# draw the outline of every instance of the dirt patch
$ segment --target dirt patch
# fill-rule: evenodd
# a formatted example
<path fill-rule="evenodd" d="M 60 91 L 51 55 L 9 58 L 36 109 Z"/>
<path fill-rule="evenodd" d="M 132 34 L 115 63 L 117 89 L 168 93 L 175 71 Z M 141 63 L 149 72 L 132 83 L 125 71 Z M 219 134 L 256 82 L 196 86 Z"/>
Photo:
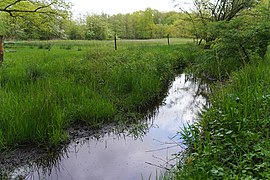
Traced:
<path fill-rule="evenodd" d="M 67 131 L 69 135 L 69 140 L 57 147 L 37 147 L 30 144 L 20 146 L 15 149 L 1 152 L 0 157 L 0 180 L 2 176 L 7 176 L 11 174 L 14 170 L 24 166 L 33 166 L 35 165 L 43 167 L 43 166 L 49 166 L 62 156 L 63 152 L 65 152 L 68 145 L 71 141 L 75 142 L 78 141 L 79 143 L 79 139 L 84 139 L 95 138 L 97 139 L 101 137 L 106 133 L 110 132 L 114 129 L 113 126 L 107 126 L 99 130 L 94 130 L 88 127 L 84 123 L 80 123 L 71 128 L 68 128 Z"/>

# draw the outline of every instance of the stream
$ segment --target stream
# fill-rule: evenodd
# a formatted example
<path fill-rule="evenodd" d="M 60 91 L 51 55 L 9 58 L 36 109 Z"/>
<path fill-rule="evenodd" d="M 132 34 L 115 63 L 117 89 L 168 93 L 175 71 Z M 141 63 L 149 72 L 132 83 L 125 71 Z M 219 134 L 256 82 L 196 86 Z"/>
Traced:
<path fill-rule="evenodd" d="M 187 80 L 186 75 L 183 74 L 175 78 L 168 91 L 167 97 L 163 100 L 162 104 L 158 107 L 152 117 L 148 118 L 135 126 L 126 130 L 118 131 L 117 129 L 106 132 L 100 135 L 93 135 L 89 137 L 80 138 L 72 140 L 68 146 L 61 151 L 57 157 L 53 158 L 53 162 L 48 163 L 47 167 L 41 166 L 37 163 L 31 163 L 18 168 L 9 174 L 9 177 L 16 179 L 23 178 L 21 179 L 76 180 L 78 179 L 83 180 L 89 179 L 98 180 L 122 180 L 155 179 L 157 178 L 168 169 L 172 168 L 177 162 L 174 155 L 184 150 L 185 146 L 181 144 L 179 132 L 187 123 L 191 124 L 197 120 L 199 111 L 207 104 L 207 100 L 200 93 L 208 87 L 204 84 Z"/>

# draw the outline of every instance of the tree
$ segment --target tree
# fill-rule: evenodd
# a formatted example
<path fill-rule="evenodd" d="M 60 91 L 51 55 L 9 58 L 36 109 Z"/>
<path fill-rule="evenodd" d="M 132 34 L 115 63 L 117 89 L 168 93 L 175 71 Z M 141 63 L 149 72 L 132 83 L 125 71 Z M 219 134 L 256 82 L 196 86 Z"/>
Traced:
<path fill-rule="evenodd" d="M 208 49 L 210 46 L 211 42 L 215 40 L 216 38 L 213 34 L 209 29 L 207 29 L 209 24 L 211 24 L 215 22 L 226 21 L 230 21 L 235 17 L 242 11 L 245 9 L 249 9 L 255 6 L 261 0 L 193 0 L 193 10 L 189 11 L 184 9 L 184 7 L 180 2 L 176 5 L 183 11 L 189 15 L 190 19 L 193 23 L 193 26 L 194 32 L 197 37 L 202 39 L 206 41 Z M 180 1 L 174 0 L 174 1 L 175 3 Z"/>
<path fill-rule="evenodd" d="M 65 17 L 66 14 L 67 16 L 67 10 L 70 6 L 69 7 L 69 3 L 67 3 L 63 0 L 3 0 L 1 1 L 0 2 L 0 18 L 2 18 L 4 13 L 9 14 L 10 17 L 20 17 L 25 18 L 21 16 L 23 16 L 26 14 L 35 14 L 46 15 L 47 17 L 54 18 Z M 3 50 L 1 45 L 0 52 L 0 57 L 1 61 L 0 63 L 2 63 L 3 59 Z M 0 29 L 1 33 L 6 33 L 6 30 L 3 30 L 3 25 L 2 23 Z M 47 33 L 45 33 L 45 37 L 48 38 Z M 57 27 L 54 32 L 57 32 Z M 1 37 L 1 44 L 3 43 Z M 51 20 L 47 21 L 45 22 L 51 22 L 49 21 Z M 44 17 L 40 19 L 44 19 Z M 44 21 L 43 26 L 45 23 Z M 58 26 L 53 26 L 56 27 Z"/>
<path fill-rule="evenodd" d="M 90 40 L 94 39 L 97 40 L 105 40 L 107 39 L 109 34 L 108 33 L 108 22 L 107 24 L 108 19 L 108 15 L 104 14 L 100 15 L 94 15 L 90 16 L 90 15 L 86 17 L 86 36 L 85 34 L 86 39 Z"/>
<path fill-rule="evenodd" d="M 4 1 L 0 1 L 0 12 L 4 12 L 9 14 L 9 15 L 14 17 L 17 16 L 21 15 L 23 13 L 35 13 L 51 15 L 63 15 L 70 6 L 71 5 L 64 0 L 2 0 Z"/>
<path fill-rule="evenodd" d="M 8 38 L 17 39 L 45 39 L 60 38 L 64 36 L 62 28 L 63 20 L 67 17 L 70 4 L 65 2 L 64 0 L 6 0 L 4 1 L 0 1 L 0 17 L 5 19 L 4 28 L 3 27 L 0 33 Z"/>
<path fill-rule="evenodd" d="M 8 15 L 6 15 L 5 22 L 9 25 L 4 26 L 6 27 L 6 33 L 4 34 L 6 38 L 11 39 L 27 40 L 32 39 L 36 39 L 45 40 L 59 38 L 57 39 L 64 37 L 63 32 L 62 25 L 64 20 L 60 18 L 44 16 L 43 14 L 26 14 L 18 18 L 11 17 Z"/>
<path fill-rule="evenodd" d="M 126 31 L 127 29 L 126 24 L 127 26 L 126 19 L 126 15 L 120 14 L 115 14 L 117 15 L 110 16 L 108 19 L 109 27 L 113 32 L 113 34 L 117 34 L 118 37 L 123 38 L 127 38 L 127 34 Z"/>
<path fill-rule="evenodd" d="M 134 35 L 135 39 L 149 39 L 154 37 L 154 32 L 156 29 L 157 28 L 155 23 L 154 20 L 155 10 L 153 10 L 149 8 L 148 8 L 144 11 L 140 11 L 134 12 L 131 16 L 132 28 L 134 32 Z"/>
<path fill-rule="evenodd" d="M 212 43 L 209 49 L 201 52 L 200 59 L 203 63 L 200 64 L 196 70 L 199 73 L 212 78 L 218 79 L 222 79 L 225 77 L 229 77 L 232 71 L 234 71 L 251 62 L 255 62 L 264 59 L 270 39 L 270 12 L 269 3 L 270 1 L 266 0 L 258 3 L 255 7 L 244 10 L 229 21 L 227 20 L 213 22 L 209 22 L 204 28 L 205 32 L 212 35 L 215 39 Z M 212 67 L 216 67 L 213 70 Z"/>
<path fill-rule="evenodd" d="M 5 22 L 1 29 L 1 33 L 11 38 L 28 39 L 45 39 L 58 38 L 62 36 L 62 32 L 61 27 L 63 19 L 66 18 L 69 13 L 70 3 L 68 3 L 63 0 L 7 0 L 3 1 L 0 1 L 0 17 L 5 19 Z M 8 21 L 8 26 L 6 25 Z"/>
<path fill-rule="evenodd" d="M 77 20 L 76 21 L 74 20 L 65 20 L 64 23 L 64 29 L 68 39 L 74 40 L 78 40 L 81 39 L 79 40 L 85 39 L 86 27 L 84 23 L 85 22 L 81 22 Z"/>

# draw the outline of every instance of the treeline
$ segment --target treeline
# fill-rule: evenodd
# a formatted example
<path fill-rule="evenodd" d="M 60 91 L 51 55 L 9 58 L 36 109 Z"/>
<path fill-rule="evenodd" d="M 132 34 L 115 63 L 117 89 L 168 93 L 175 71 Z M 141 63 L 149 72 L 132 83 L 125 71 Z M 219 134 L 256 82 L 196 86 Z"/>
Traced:
<path fill-rule="evenodd" d="M 0 14 L 0 30 L 7 38 L 12 39 L 24 40 L 35 39 L 45 40 L 46 39 L 61 39 L 84 40 L 102 40 L 111 39 L 116 34 L 118 38 L 125 39 L 141 39 L 164 38 L 169 34 L 172 37 L 188 37 L 192 36 L 190 30 L 191 24 L 186 14 L 177 12 L 162 12 L 148 8 L 143 11 L 138 11 L 131 14 L 121 14 L 113 15 L 103 14 L 99 15 L 95 14 L 82 15 L 75 20 L 70 17 L 65 18 L 59 17 L 44 16 L 43 14 L 22 14 L 21 16 L 13 17 L 7 14 Z"/>

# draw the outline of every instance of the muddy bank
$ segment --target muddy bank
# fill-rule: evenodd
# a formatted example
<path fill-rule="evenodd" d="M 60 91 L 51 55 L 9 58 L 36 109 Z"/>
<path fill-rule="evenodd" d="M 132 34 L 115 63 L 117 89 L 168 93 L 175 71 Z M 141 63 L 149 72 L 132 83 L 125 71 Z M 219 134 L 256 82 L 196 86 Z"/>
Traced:
<path fill-rule="evenodd" d="M 44 165 L 47 166 L 51 163 L 57 159 L 59 159 L 59 155 L 66 151 L 66 149 L 71 142 L 78 142 L 82 140 L 97 139 L 103 138 L 105 134 L 118 131 L 122 131 L 119 129 L 125 129 L 128 127 L 120 126 L 115 126 L 112 124 L 102 128 L 103 129 L 93 129 L 89 127 L 83 123 L 79 123 L 67 129 L 68 135 L 68 141 L 64 143 L 57 147 L 48 147 L 46 148 L 34 146 L 30 144 L 27 144 L 19 146 L 14 149 L 5 151 L 0 153 L 0 175 L 8 174 L 8 172 L 12 172 L 15 169 L 27 165 L 39 164 L 37 165 L 42 166 Z"/>

